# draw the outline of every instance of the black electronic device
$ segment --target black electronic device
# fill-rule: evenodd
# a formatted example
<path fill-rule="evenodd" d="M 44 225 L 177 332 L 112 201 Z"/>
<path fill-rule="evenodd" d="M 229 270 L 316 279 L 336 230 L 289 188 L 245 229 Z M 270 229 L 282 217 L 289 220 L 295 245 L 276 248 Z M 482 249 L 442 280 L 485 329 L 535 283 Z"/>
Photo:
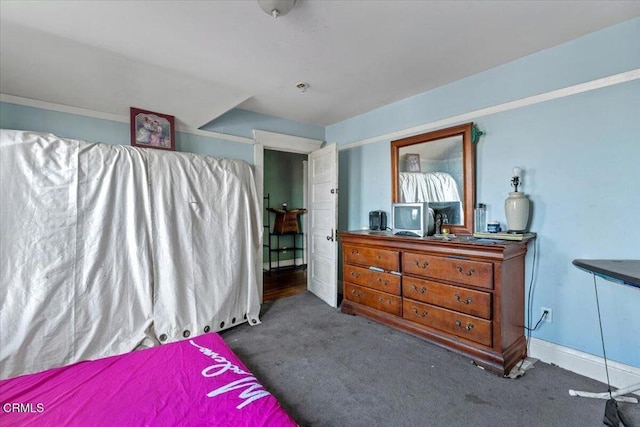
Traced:
<path fill-rule="evenodd" d="M 387 217 L 386 212 L 382 211 L 370 211 L 369 214 L 369 230 L 381 230 L 383 231 L 387 229 Z"/>

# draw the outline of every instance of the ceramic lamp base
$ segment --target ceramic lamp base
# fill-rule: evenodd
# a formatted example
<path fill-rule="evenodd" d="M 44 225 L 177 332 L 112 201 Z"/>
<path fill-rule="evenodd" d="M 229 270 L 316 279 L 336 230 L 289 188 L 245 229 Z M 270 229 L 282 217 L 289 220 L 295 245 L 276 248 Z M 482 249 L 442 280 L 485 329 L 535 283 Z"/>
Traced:
<path fill-rule="evenodd" d="M 508 197 L 505 201 L 505 212 L 508 228 L 508 233 L 517 234 L 521 234 L 526 232 L 528 223 L 530 203 L 528 198 L 522 192 L 510 192 Z"/>

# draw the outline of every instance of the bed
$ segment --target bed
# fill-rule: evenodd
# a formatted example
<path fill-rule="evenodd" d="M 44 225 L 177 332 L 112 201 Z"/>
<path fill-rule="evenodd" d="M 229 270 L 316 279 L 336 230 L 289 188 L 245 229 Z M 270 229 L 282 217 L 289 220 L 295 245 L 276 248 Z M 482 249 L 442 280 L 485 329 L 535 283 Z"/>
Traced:
<path fill-rule="evenodd" d="M 215 333 L 246 322 L 259 325 L 262 249 L 261 211 L 251 167 L 247 162 L 185 153 L 97 143 L 59 137 L 52 134 L 1 129 L 0 138 L 0 252 L 0 425 L 294 425 L 277 403 Z"/>
<path fill-rule="evenodd" d="M 399 180 L 401 200 L 406 203 L 421 202 L 429 202 L 429 207 L 439 212 L 446 213 L 448 222 L 454 224 L 461 224 L 463 219 L 463 213 L 460 194 L 458 185 L 454 177 L 448 173 L 442 172 L 430 172 L 426 173 L 412 172 L 401 172 L 399 175 Z"/>
<path fill-rule="evenodd" d="M 235 355 L 218 334 L 208 333 L 197 337 L 131 353 L 71 365 L 0 381 L 0 423 L 3 427 L 56 425 L 75 426 L 140 426 L 144 425 L 163 426 L 295 426 L 296 424 L 282 408 L 274 396 L 269 393 Z"/>
<path fill-rule="evenodd" d="M 433 202 L 460 201 L 460 196 L 457 184 L 455 180 L 450 174 L 442 172 L 431 172 L 427 173 L 409 172 L 401 172 L 399 185 L 403 202 L 409 203 L 421 201 L 422 202 Z"/>
<path fill-rule="evenodd" d="M 89 142 L 59 137 L 52 134 L 2 129 L 0 135 L 0 177 L 4 187 L 0 195 L 0 249 L 3 254 L 0 267 L 0 379 L 153 347 L 210 332 L 220 331 L 244 322 L 259 325 L 262 236 L 261 213 L 251 166 L 244 161 L 161 150 Z"/>

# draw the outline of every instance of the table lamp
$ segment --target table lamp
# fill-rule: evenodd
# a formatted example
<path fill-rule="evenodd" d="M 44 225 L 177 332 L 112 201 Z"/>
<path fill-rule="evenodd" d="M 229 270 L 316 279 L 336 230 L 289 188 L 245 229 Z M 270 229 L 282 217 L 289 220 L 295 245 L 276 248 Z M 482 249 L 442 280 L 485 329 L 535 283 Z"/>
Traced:
<path fill-rule="evenodd" d="M 514 173 L 510 183 L 514 187 L 515 191 L 509 193 L 508 197 L 505 201 L 505 212 L 508 228 L 508 233 L 517 234 L 521 234 L 526 232 L 529 216 L 530 204 L 529 200 L 524 193 L 518 191 L 518 186 L 521 185 L 522 168 L 515 166 L 512 171 Z"/>

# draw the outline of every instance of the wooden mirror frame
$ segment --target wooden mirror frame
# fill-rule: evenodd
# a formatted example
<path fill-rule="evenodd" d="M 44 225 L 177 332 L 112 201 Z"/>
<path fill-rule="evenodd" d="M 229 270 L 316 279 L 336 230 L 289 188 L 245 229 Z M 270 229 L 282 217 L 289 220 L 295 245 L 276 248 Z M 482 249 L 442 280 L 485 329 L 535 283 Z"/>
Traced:
<path fill-rule="evenodd" d="M 474 228 L 475 186 L 475 147 L 472 141 L 472 135 L 473 123 L 468 123 L 409 137 L 397 140 L 391 142 L 391 162 L 392 196 L 392 203 L 398 203 L 400 199 L 399 182 L 399 149 L 413 145 L 461 135 L 463 139 L 462 143 L 463 149 L 463 186 L 464 201 L 463 222 L 461 225 L 449 225 L 450 232 L 454 234 L 473 234 Z"/>

